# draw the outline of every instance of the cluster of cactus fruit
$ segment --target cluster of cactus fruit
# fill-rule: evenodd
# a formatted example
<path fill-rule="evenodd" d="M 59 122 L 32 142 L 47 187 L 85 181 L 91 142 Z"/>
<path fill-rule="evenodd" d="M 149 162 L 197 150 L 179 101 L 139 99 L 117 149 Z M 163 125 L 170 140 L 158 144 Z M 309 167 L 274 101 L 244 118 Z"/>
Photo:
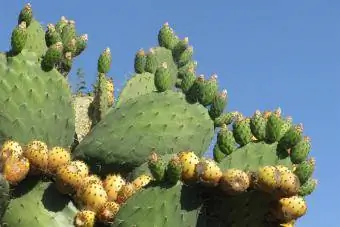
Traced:
<path fill-rule="evenodd" d="M 295 222 L 307 212 L 305 197 L 313 192 L 318 182 L 312 177 L 316 162 L 309 154 L 311 150 L 311 139 L 303 134 L 303 125 L 293 123 L 292 117 L 284 117 L 280 108 L 273 111 L 255 111 L 254 116 L 246 117 L 237 111 L 225 112 L 228 99 L 226 90 L 219 91 L 216 73 L 208 79 L 203 75 L 197 75 L 197 63 L 193 59 L 193 48 L 189 44 L 188 38 L 180 39 L 166 22 L 158 33 L 159 46 L 146 51 L 140 50 L 136 53 L 134 64 L 135 71 L 115 101 L 113 80 L 108 76 L 112 60 L 110 49 L 106 49 L 100 54 L 97 64 L 98 78 L 94 88 L 94 96 L 86 117 L 92 124 L 91 129 L 80 142 L 77 137 L 70 87 L 67 82 L 67 76 L 71 69 L 73 59 L 84 51 L 87 45 L 87 35 L 76 36 L 75 22 L 62 17 L 56 25 L 49 24 L 46 30 L 34 19 L 31 6 L 27 4 L 20 13 L 17 27 L 13 31 L 11 39 L 11 50 L 0 54 L 0 101 L 3 107 L 0 111 L 1 172 L 0 179 L 0 210 L 1 226 L 72 226 L 81 227 L 104 226 L 195 226 L 199 227 L 212 226 L 262 227 L 267 226 L 295 226 Z M 217 136 L 212 158 L 204 156 L 216 132 Z"/>

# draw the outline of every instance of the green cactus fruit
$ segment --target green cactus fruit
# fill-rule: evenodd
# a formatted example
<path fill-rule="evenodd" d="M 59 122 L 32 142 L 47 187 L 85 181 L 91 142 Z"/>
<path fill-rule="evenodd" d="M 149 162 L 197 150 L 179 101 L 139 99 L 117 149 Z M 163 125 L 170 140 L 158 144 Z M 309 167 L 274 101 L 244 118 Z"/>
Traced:
<path fill-rule="evenodd" d="M 291 116 L 286 117 L 284 120 L 283 118 L 283 123 L 281 127 L 281 131 L 278 138 L 280 140 L 285 134 L 292 126 L 293 120 Z"/>
<path fill-rule="evenodd" d="M 28 38 L 28 34 L 26 26 L 26 22 L 23 21 L 13 30 L 11 38 L 11 51 L 13 54 L 17 54 L 21 52 L 24 48 L 26 44 Z"/>
<path fill-rule="evenodd" d="M 59 73 L 65 77 L 67 77 L 67 76 L 71 69 L 73 64 L 73 54 L 70 52 L 66 52 L 60 62 L 56 65 L 56 69 L 57 69 Z"/>
<path fill-rule="evenodd" d="M 188 47 L 189 42 L 189 38 L 187 37 L 186 37 L 183 39 L 178 41 L 177 43 L 172 50 L 172 54 L 174 59 L 176 60 L 174 61 L 178 60 L 181 55 Z"/>
<path fill-rule="evenodd" d="M 69 198 L 62 195 L 55 189 L 54 185 L 49 182 L 38 182 L 34 179 L 27 179 L 15 188 L 13 194 L 14 196 L 11 200 L 8 207 L 1 221 L 3 226 L 8 226 L 25 227 L 29 226 L 42 227 L 73 227 L 73 217 L 77 214 L 77 209 Z"/>
<path fill-rule="evenodd" d="M 201 158 L 201 159 L 196 165 L 195 171 L 196 177 L 197 180 L 205 185 L 214 187 L 218 185 L 222 176 L 222 172 L 220 168 L 214 160 L 206 158 Z"/>
<path fill-rule="evenodd" d="M 259 110 L 256 110 L 253 116 L 251 117 L 250 126 L 252 133 L 257 139 L 261 141 L 265 140 L 266 136 L 266 128 L 267 120 Z"/>
<path fill-rule="evenodd" d="M 217 135 L 217 143 L 219 147 L 219 148 L 225 155 L 229 155 L 234 152 L 237 148 L 237 144 L 232 131 L 228 129 L 227 125 L 222 125 L 221 129 L 220 130 Z"/>
<path fill-rule="evenodd" d="M 167 21 L 166 23 L 164 23 L 158 34 L 158 42 L 160 46 L 168 49 L 171 50 L 175 47 L 179 40 L 177 36 L 175 34 L 173 30 L 169 25 Z"/>
<path fill-rule="evenodd" d="M 201 202 L 199 197 L 197 187 L 183 185 L 183 184 L 179 182 L 170 188 L 168 185 L 162 185 L 149 187 L 137 193 L 130 198 L 129 198 L 128 202 L 122 205 L 114 220 L 110 225 L 110 227 L 128 227 L 137 225 L 141 227 L 158 226 L 166 227 L 179 226 L 196 226 Z M 163 198 L 161 199 L 154 199 L 156 198 Z"/>
<path fill-rule="evenodd" d="M 10 186 L 8 182 L 1 173 L 0 176 L 0 194 L 1 192 L 0 201 L 0 221 L 5 213 L 9 203 L 10 199 Z"/>
<path fill-rule="evenodd" d="M 189 62 L 185 65 L 183 66 L 178 69 L 178 78 L 181 78 L 182 79 L 186 77 L 188 73 L 191 74 L 191 73 L 195 73 L 197 66 L 197 61 L 191 61 Z"/>
<path fill-rule="evenodd" d="M 134 68 L 136 73 L 140 73 L 140 74 L 145 72 L 146 59 L 146 55 L 144 50 L 142 49 L 141 49 L 136 53 L 134 61 Z"/>
<path fill-rule="evenodd" d="M 280 139 L 281 135 L 281 129 L 284 123 L 284 121 L 281 116 L 281 109 L 279 108 L 273 113 L 269 115 L 266 126 L 266 139 L 269 143 L 273 143 L 276 142 Z"/>
<path fill-rule="evenodd" d="M 153 74 L 155 73 L 158 67 L 158 63 L 156 54 L 153 48 L 150 48 L 150 49 L 146 56 L 145 69 L 145 71 Z"/>
<path fill-rule="evenodd" d="M 161 67 L 157 68 L 156 72 L 155 73 L 155 86 L 159 92 L 165 92 L 163 91 L 169 90 L 173 87 L 173 83 L 172 78 L 166 62 L 164 62 Z"/>
<path fill-rule="evenodd" d="M 307 159 L 309 152 L 310 154 L 311 146 L 311 141 L 310 137 L 306 136 L 304 136 L 304 138 L 294 146 L 292 148 L 290 152 L 290 156 L 292 163 L 297 164 L 301 163 L 302 162 Z"/>
<path fill-rule="evenodd" d="M 221 189 L 229 195 L 236 195 L 247 191 L 250 186 L 250 179 L 249 175 L 245 172 L 241 170 L 235 169 L 229 169 L 224 172 L 223 173 L 221 178 L 220 185 Z"/>
<path fill-rule="evenodd" d="M 200 156 L 207 150 L 213 136 L 213 124 L 205 108 L 200 105 L 191 105 L 186 102 L 184 95 L 180 92 L 167 91 L 160 93 L 150 93 L 129 101 L 119 107 L 108 112 L 106 116 L 92 129 L 91 134 L 87 135 L 73 152 L 74 157 L 96 160 L 101 162 L 101 171 L 106 165 L 112 172 L 114 167 L 119 171 L 130 170 L 146 161 L 152 149 L 155 149 L 161 155 L 169 153 L 176 153 L 183 150 L 191 149 Z M 122 143 L 127 143 L 129 146 L 121 146 Z"/>
<path fill-rule="evenodd" d="M 73 54 L 75 57 L 78 56 L 86 49 L 88 40 L 88 35 L 86 34 L 82 34 L 84 35 L 77 36 L 76 39 L 76 49 L 74 53 Z"/>
<path fill-rule="evenodd" d="M 294 172 L 298 177 L 302 185 L 303 184 L 312 176 L 312 175 L 315 169 L 315 159 L 313 158 L 309 158 L 309 159 L 302 162 L 296 166 L 296 168 Z"/>
<path fill-rule="evenodd" d="M 176 60 L 175 58 L 175 60 L 179 67 L 185 66 L 185 65 L 191 61 L 192 61 L 193 52 L 193 48 L 192 46 L 188 46 L 178 57 Z"/>
<path fill-rule="evenodd" d="M 250 126 L 250 118 L 246 118 L 241 115 L 243 114 L 239 114 L 234 122 L 232 126 L 233 128 L 233 133 L 235 140 L 240 146 L 244 146 L 251 142 L 253 138 L 253 137 Z"/>
<path fill-rule="evenodd" d="M 157 153 L 153 152 L 153 154 L 152 152 L 149 158 L 148 165 L 148 166 L 154 179 L 157 181 L 162 181 L 164 178 L 166 169 L 166 165 L 163 159 L 158 156 Z"/>
<path fill-rule="evenodd" d="M 126 83 L 124 87 L 121 91 L 117 100 L 115 107 L 118 107 L 126 102 L 131 99 L 137 98 L 140 96 L 157 91 L 154 81 L 154 75 L 150 73 L 145 72 L 141 74 L 136 74 L 131 77 Z"/>
<path fill-rule="evenodd" d="M 25 6 L 20 12 L 18 20 L 18 24 L 20 24 L 24 21 L 26 23 L 27 27 L 30 26 L 31 23 L 33 18 L 33 14 L 32 7 L 30 3 L 27 3 Z"/>
<path fill-rule="evenodd" d="M 219 94 L 215 95 L 215 96 L 212 102 L 211 106 L 209 110 L 209 114 L 212 119 L 215 119 L 219 117 L 223 112 L 227 104 L 227 90 L 225 89 Z"/>
<path fill-rule="evenodd" d="M 279 142 L 279 146 L 283 149 L 290 149 L 303 139 L 302 136 L 303 130 L 303 126 L 302 124 L 298 124 L 298 125 L 291 126 L 280 140 Z"/>
<path fill-rule="evenodd" d="M 61 16 L 60 20 L 57 22 L 55 27 L 57 32 L 60 34 L 62 34 L 63 29 L 68 23 L 68 21 L 65 16 Z"/>
<path fill-rule="evenodd" d="M 223 113 L 222 115 L 214 119 L 214 126 L 216 127 L 220 127 L 224 124 L 226 125 L 230 125 L 235 119 L 239 114 L 240 113 L 236 111 L 232 111 L 232 112 Z"/>
<path fill-rule="evenodd" d="M 63 56 L 63 46 L 62 42 L 58 42 L 50 46 L 46 52 L 46 53 L 41 64 L 42 65 L 42 69 L 47 72 L 52 70 L 57 63 L 60 62 Z"/>
<path fill-rule="evenodd" d="M 318 181 L 316 179 L 310 178 L 300 187 L 298 192 L 299 196 L 303 196 L 304 197 L 309 195 L 313 193 L 316 188 L 318 183 Z"/>
<path fill-rule="evenodd" d="M 75 38 L 72 39 L 67 42 L 64 42 L 64 46 L 65 52 L 70 52 L 72 53 L 72 57 L 73 55 L 76 51 L 77 47 L 77 42 Z"/>
<path fill-rule="evenodd" d="M 58 42 L 62 42 L 61 36 L 56 30 L 55 25 L 52 24 L 48 24 L 47 26 L 47 30 L 45 34 L 45 40 L 47 47 L 51 47 L 50 46 L 57 43 Z"/>
<path fill-rule="evenodd" d="M 213 151 L 213 157 L 216 162 L 221 162 L 227 155 L 223 153 L 219 147 L 220 146 L 216 143 L 214 146 Z"/>
<path fill-rule="evenodd" d="M 187 94 L 188 93 L 195 82 L 196 78 L 196 76 L 193 68 L 189 68 L 184 77 L 182 78 L 180 87 L 183 93 Z"/>
<path fill-rule="evenodd" d="M 187 101 L 190 103 L 196 103 L 198 100 L 200 94 L 199 91 L 203 90 L 203 87 L 205 83 L 205 79 L 204 75 L 199 75 L 195 80 L 193 84 L 190 88 L 186 94 Z"/>
<path fill-rule="evenodd" d="M 62 41 L 65 46 L 68 45 L 68 44 L 71 40 L 76 38 L 76 32 L 75 21 L 71 20 L 69 20 L 65 26 L 63 28 L 61 34 Z"/>
<path fill-rule="evenodd" d="M 182 172 L 182 166 L 179 158 L 176 154 L 168 163 L 166 171 L 166 177 L 167 181 L 173 184 L 177 183 L 181 178 Z"/>
<path fill-rule="evenodd" d="M 110 48 L 106 48 L 101 54 L 99 58 L 98 59 L 98 64 L 97 69 L 99 73 L 103 73 L 105 74 L 109 72 L 111 66 L 112 58 Z"/>
<path fill-rule="evenodd" d="M 202 86 L 199 87 L 198 92 L 198 102 L 204 106 L 206 106 L 210 105 L 213 101 L 214 97 L 216 96 L 218 91 L 217 76 L 216 74 L 213 74 L 210 78 L 209 80 L 205 80 Z"/>
<path fill-rule="evenodd" d="M 0 123 L 3 127 L 0 130 L 0 140 L 5 140 L 11 138 L 21 143 L 27 143 L 34 139 L 44 141 L 49 146 L 57 146 L 67 147 L 72 144 L 74 135 L 74 110 L 72 104 L 71 92 L 67 82 L 55 69 L 45 73 L 41 68 L 38 57 L 35 53 L 24 50 L 20 54 L 14 57 L 7 57 L 7 61 L 0 61 L 0 102 L 2 107 Z"/>

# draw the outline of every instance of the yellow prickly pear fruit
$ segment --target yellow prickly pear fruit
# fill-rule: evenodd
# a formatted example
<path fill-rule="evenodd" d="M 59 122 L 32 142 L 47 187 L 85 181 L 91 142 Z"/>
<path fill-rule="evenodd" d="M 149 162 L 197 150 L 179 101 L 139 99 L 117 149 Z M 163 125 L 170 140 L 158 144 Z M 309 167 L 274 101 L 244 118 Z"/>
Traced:
<path fill-rule="evenodd" d="M 81 203 L 85 209 L 93 211 L 97 213 L 101 207 L 103 207 L 106 202 L 108 201 L 108 197 L 106 192 L 103 186 L 98 184 L 88 184 L 84 189 L 81 198 Z"/>
<path fill-rule="evenodd" d="M 143 174 L 143 175 L 138 176 L 137 178 L 132 181 L 132 183 L 134 186 L 136 190 L 140 190 L 142 188 L 146 186 L 152 181 L 152 177 L 151 177 L 148 175 Z"/>
<path fill-rule="evenodd" d="M 203 158 L 196 166 L 196 175 L 199 180 L 205 184 L 213 186 L 219 185 L 218 184 L 222 176 L 222 172 L 221 170 L 216 163 L 211 159 L 207 159 Z"/>
<path fill-rule="evenodd" d="M 1 159 L 2 163 L 4 161 L 10 156 L 14 155 L 19 157 L 23 155 L 23 150 L 19 143 L 15 141 L 9 140 L 4 142 L 1 148 Z"/>
<path fill-rule="evenodd" d="M 88 176 L 89 172 L 88 168 L 85 163 L 84 163 L 80 161 L 72 161 L 62 166 L 57 170 L 56 174 L 57 180 L 56 178 L 57 187 L 61 193 L 66 194 L 70 193 L 76 190 L 81 184 L 84 178 Z"/>
<path fill-rule="evenodd" d="M 288 221 L 290 222 L 280 224 L 280 227 L 294 227 L 295 225 L 295 220 L 291 220 L 293 221 Z"/>
<path fill-rule="evenodd" d="M 24 156 L 28 159 L 33 169 L 43 172 L 47 172 L 48 160 L 48 148 L 46 144 L 44 142 L 36 140 L 33 140 L 25 146 L 24 152 Z"/>
<path fill-rule="evenodd" d="M 116 201 L 119 204 L 125 203 L 136 191 L 134 184 L 130 183 L 126 183 L 128 184 L 123 185 L 118 193 Z"/>
<path fill-rule="evenodd" d="M 55 173 L 59 167 L 70 162 L 71 160 L 71 156 L 69 151 L 61 147 L 54 147 L 49 151 L 48 156 L 48 166 L 47 168 L 49 173 Z"/>
<path fill-rule="evenodd" d="M 95 216 L 96 216 L 95 212 L 88 210 L 82 210 L 84 211 L 79 211 L 76 215 L 74 219 L 74 226 L 77 227 L 94 227 L 95 223 Z"/>
<path fill-rule="evenodd" d="M 223 173 L 220 182 L 220 186 L 223 191 L 230 195 L 234 195 L 239 194 L 246 191 L 250 186 L 250 179 L 249 175 L 245 172 L 241 170 L 235 169 L 229 169 L 224 172 Z"/>
<path fill-rule="evenodd" d="M 279 193 L 283 195 L 284 196 L 290 196 L 297 195 L 300 187 L 300 182 L 298 177 L 291 171 L 288 168 L 284 169 L 280 168 L 282 169 L 279 169 L 280 174 Z"/>
<path fill-rule="evenodd" d="M 30 168 L 30 164 L 27 158 L 24 157 L 10 156 L 6 159 L 3 169 L 3 174 L 5 178 L 10 184 L 15 185 L 19 183 L 26 178 Z"/>
<path fill-rule="evenodd" d="M 123 179 L 121 175 L 117 174 L 112 174 L 114 175 L 108 175 L 103 182 L 103 185 L 106 192 L 107 192 L 109 202 L 110 201 L 115 201 L 117 198 L 118 193 L 122 187 L 123 186 L 126 184 L 126 181 Z"/>
<path fill-rule="evenodd" d="M 280 173 L 279 169 L 274 166 L 264 166 L 259 169 L 257 173 L 257 184 L 256 186 L 261 190 L 267 192 L 274 192 L 280 185 Z"/>
<path fill-rule="evenodd" d="M 93 184 L 103 185 L 103 184 L 99 176 L 95 175 L 90 175 L 86 177 L 85 177 L 78 188 L 77 188 L 75 197 L 77 201 L 81 200 L 81 197 L 84 191 L 84 190 L 88 185 Z"/>
<path fill-rule="evenodd" d="M 282 198 L 280 199 L 274 212 L 275 216 L 280 220 L 287 222 L 298 219 L 299 218 L 306 214 L 307 210 L 307 205 L 305 201 L 302 197 L 296 196 L 291 196 L 293 197 Z"/>
<path fill-rule="evenodd" d="M 196 180 L 195 173 L 196 166 L 199 162 L 200 161 L 198 157 L 196 156 L 194 152 L 190 151 L 182 151 L 184 152 L 180 152 L 178 155 L 182 164 L 182 180 L 187 181 Z"/>
<path fill-rule="evenodd" d="M 114 219 L 120 208 L 120 205 L 117 203 L 112 201 L 110 202 L 106 202 L 102 208 L 99 211 L 97 215 L 99 221 L 106 224 L 113 222 Z"/>

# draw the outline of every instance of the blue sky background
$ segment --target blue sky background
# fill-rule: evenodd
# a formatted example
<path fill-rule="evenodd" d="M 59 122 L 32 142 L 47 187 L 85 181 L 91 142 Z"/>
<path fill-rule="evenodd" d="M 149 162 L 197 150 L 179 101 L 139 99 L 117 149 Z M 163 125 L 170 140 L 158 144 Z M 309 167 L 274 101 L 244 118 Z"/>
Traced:
<path fill-rule="evenodd" d="M 146 49 L 157 44 L 157 33 L 163 23 L 167 20 L 181 38 L 188 36 L 195 51 L 195 59 L 199 62 L 198 72 L 208 75 L 218 73 L 221 86 L 227 88 L 229 95 L 229 110 L 238 110 L 249 116 L 256 110 L 273 109 L 280 105 L 285 115 L 292 115 L 296 123 L 302 122 L 305 127 L 305 134 L 311 136 L 313 144 L 312 155 L 316 157 L 317 167 L 315 175 L 320 184 L 312 196 L 308 198 L 309 209 L 307 215 L 299 221 L 298 226 L 319 226 L 336 227 L 339 213 L 339 198 L 337 190 L 340 186 L 339 177 L 335 172 L 339 166 L 339 147 L 335 144 L 339 141 L 340 111 L 339 95 L 340 57 L 340 1 L 333 0 L 267 1 L 260 0 L 256 1 L 155 1 L 148 0 L 140 1 L 114 1 L 104 0 L 90 1 L 68 0 L 51 1 L 31 0 L 37 20 L 46 23 L 54 23 L 63 15 L 75 20 L 79 32 L 89 34 L 89 47 L 76 61 L 74 69 L 81 67 L 85 70 L 87 82 L 91 84 L 95 81 L 97 57 L 106 46 L 111 47 L 113 58 L 112 70 L 110 74 L 114 79 L 117 87 L 121 87 L 132 72 L 135 52 L 142 47 Z M 0 10 L 0 50 L 8 50 L 10 34 L 17 22 L 17 16 L 26 1 L 2 0 Z M 70 78 L 74 84 L 75 73 Z"/>

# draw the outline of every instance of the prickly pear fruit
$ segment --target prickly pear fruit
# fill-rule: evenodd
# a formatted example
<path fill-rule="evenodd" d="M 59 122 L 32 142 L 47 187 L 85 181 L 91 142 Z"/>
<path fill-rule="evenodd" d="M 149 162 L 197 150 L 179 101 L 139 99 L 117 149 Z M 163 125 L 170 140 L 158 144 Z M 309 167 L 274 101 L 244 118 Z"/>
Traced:
<path fill-rule="evenodd" d="M 152 181 L 152 177 L 151 177 L 147 175 L 143 174 L 144 175 L 141 175 L 132 181 L 132 183 L 134 186 L 136 190 L 136 191 L 141 189 L 142 188 L 146 186 Z"/>
<path fill-rule="evenodd" d="M 103 186 L 98 184 L 88 184 L 84 189 L 82 194 L 81 197 L 81 202 L 83 206 L 84 209 L 89 210 L 90 210 L 97 213 L 101 207 L 103 207 L 106 202 L 108 201 L 108 197 L 106 192 Z"/>
<path fill-rule="evenodd" d="M 221 93 L 216 95 L 213 100 L 211 106 L 209 110 L 209 114 L 212 119 L 214 119 L 220 116 L 223 112 L 227 104 L 227 91 L 225 88 Z"/>
<path fill-rule="evenodd" d="M 309 137 L 305 136 L 304 138 L 293 147 L 292 148 L 290 152 L 290 158 L 293 164 L 298 164 L 304 161 L 307 157 L 311 149 L 311 141 Z"/>
<path fill-rule="evenodd" d="M 288 169 L 280 170 L 278 167 L 280 174 L 280 179 L 279 188 L 280 194 L 282 194 L 284 196 L 290 196 L 297 195 L 298 191 L 299 191 L 300 183 L 299 179 L 293 172 Z"/>
<path fill-rule="evenodd" d="M 161 67 L 157 68 L 156 72 L 155 73 L 154 83 L 156 88 L 159 92 L 163 92 L 171 89 L 173 85 L 172 81 L 172 77 L 169 70 L 166 62 L 164 62 Z"/>
<path fill-rule="evenodd" d="M 67 194 L 75 191 L 81 184 L 81 183 L 86 176 L 88 176 L 89 172 L 88 168 L 85 163 L 84 163 L 80 161 L 71 161 L 71 162 L 59 167 L 57 170 L 56 175 L 57 180 L 56 178 L 57 187 L 60 192 L 64 194 Z"/>
<path fill-rule="evenodd" d="M 269 143 L 273 143 L 278 141 L 281 136 L 281 129 L 284 123 L 284 121 L 281 117 L 281 110 L 279 107 L 276 111 L 268 117 L 266 127 L 266 139 Z"/>
<path fill-rule="evenodd" d="M 277 207 L 276 208 L 275 216 L 279 219 L 283 221 L 290 221 L 295 220 L 300 217 L 304 215 L 307 211 L 307 205 L 305 201 L 302 197 L 296 196 L 291 196 L 293 197 L 284 198 L 280 199 Z"/>
<path fill-rule="evenodd" d="M 237 144 L 236 142 L 232 131 L 228 129 L 227 125 L 223 124 L 221 127 L 221 128 L 217 135 L 217 143 L 219 147 L 219 148 L 225 155 L 229 155 L 237 149 Z"/>
<path fill-rule="evenodd" d="M 74 226 L 77 227 L 94 227 L 95 223 L 95 219 L 96 213 L 92 211 L 88 210 L 82 210 L 84 211 L 79 211 L 76 215 L 74 219 Z"/>
<path fill-rule="evenodd" d="M 175 60 L 179 67 L 181 67 L 185 65 L 191 61 L 192 59 L 192 55 L 193 57 L 194 50 L 192 46 L 188 46 Z"/>
<path fill-rule="evenodd" d="M 310 159 L 304 161 L 298 165 L 297 166 L 294 172 L 298 177 L 302 185 L 303 184 L 312 176 L 312 175 L 315 169 L 315 160 L 314 158 L 310 158 Z"/>
<path fill-rule="evenodd" d="M 28 36 L 26 24 L 27 23 L 23 21 L 13 30 L 11 38 L 11 50 L 14 54 L 18 54 L 19 53 L 24 49 Z"/>
<path fill-rule="evenodd" d="M 85 189 L 91 184 L 97 184 L 102 186 L 103 184 L 99 176 L 92 174 L 87 176 L 86 176 L 82 181 L 79 186 L 78 188 L 77 186 L 75 197 L 76 201 L 81 202 L 82 196 Z"/>
<path fill-rule="evenodd" d="M 64 26 L 61 33 L 62 40 L 63 44 L 67 45 L 71 40 L 76 38 L 76 32 L 75 21 L 71 20 L 69 20 Z"/>
<path fill-rule="evenodd" d="M 166 23 L 164 23 L 158 34 L 158 42 L 161 47 L 164 47 L 171 50 L 175 47 L 179 40 L 178 39 L 173 30 L 169 25 L 167 21 Z"/>
<path fill-rule="evenodd" d="M 310 195 L 315 189 L 318 183 L 319 182 L 315 179 L 309 178 L 299 189 L 298 194 L 299 196 L 303 196 L 304 197 Z"/>
<path fill-rule="evenodd" d="M 56 147 L 51 148 L 48 154 L 48 165 L 47 169 L 49 173 L 55 173 L 59 167 L 60 167 L 70 162 L 71 160 L 71 156 L 69 151 L 61 147 L 56 146 Z"/>
<path fill-rule="evenodd" d="M 225 124 L 226 125 L 230 125 L 235 119 L 237 115 L 238 117 L 239 113 L 236 111 L 231 112 L 225 113 L 218 117 L 219 118 L 214 119 L 214 126 L 216 127 L 220 127 Z"/>
<path fill-rule="evenodd" d="M 280 185 L 280 171 L 274 166 L 266 166 L 259 168 L 259 170 L 257 172 L 257 180 L 256 185 L 260 190 L 271 193 L 272 192 L 274 192 Z"/>
<path fill-rule="evenodd" d="M 110 48 L 106 48 L 101 54 L 98 60 L 97 69 L 99 73 L 103 73 L 105 74 L 109 72 L 111 66 L 112 58 Z"/>
<path fill-rule="evenodd" d="M 1 148 L 1 161 L 3 162 L 10 156 L 15 156 L 19 157 L 23 155 L 23 150 L 21 146 L 18 142 L 10 140 L 4 142 Z"/>
<path fill-rule="evenodd" d="M 279 135 L 279 138 L 277 139 L 281 140 L 281 139 L 285 134 L 292 126 L 293 120 L 291 116 L 287 116 L 284 120 L 283 118 L 283 123 L 281 127 L 281 131 Z"/>
<path fill-rule="evenodd" d="M 163 160 L 154 152 L 152 152 L 149 158 L 148 165 L 150 170 L 152 174 L 154 179 L 157 181 L 161 181 L 163 180 L 165 175 L 166 167 L 164 160 Z"/>
<path fill-rule="evenodd" d="M 200 161 L 196 166 L 195 172 L 196 174 L 196 178 L 200 180 L 199 181 L 207 185 L 213 186 L 217 186 L 222 176 L 222 171 L 214 161 L 210 159 L 205 159 L 205 158 L 201 160 Z"/>
<path fill-rule="evenodd" d="M 29 161 L 32 167 L 33 168 L 39 171 L 46 172 L 48 164 L 48 148 L 46 144 L 44 142 L 35 140 L 27 144 L 24 150 L 24 155 Z"/>
<path fill-rule="evenodd" d="M 182 169 L 182 165 L 178 156 L 176 154 L 169 162 L 167 166 L 166 173 L 167 180 L 171 183 L 176 183 L 181 179 Z"/>
<path fill-rule="evenodd" d="M 26 178 L 30 168 L 30 164 L 28 159 L 24 157 L 13 156 L 9 156 L 6 160 L 3 167 L 3 175 L 8 182 L 13 185 L 16 185 Z"/>
<path fill-rule="evenodd" d="M 60 62 L 63 56 L 63 46 L 62 42 L 58 42 L 50 46 L 46 52 L 42 62 L 42 66 L 43 70 L 48 71 L 52 70 L 55 65 Z"/>
<path fill-rule="evenodd" d="M 181 88 L 183 93 L 186 94 L 189 92 L 194 83 L 196 79 L 196 76 L 193 68 L 189 68 L 183 77 L 181 81 Z"/>
<path fill-rule="evenodd" d="M 223 173 L 221 178 L 220 185 L 221 189 L 230 195 L 235 195 L 246 191 L 250 186 L 250 179 L 249 175 L 245 172 L 241 170 L 235 169 L 229 169 L 224 172 Z"/>
<path fill-rule="evenodd" d="M 244 146 L 252 141 L 253 136 L 251 131 L 250 124 L 250 118 L 246 118 L 239 114 L 233 124 L 233 133 L 235 140 L 240 146 Z"/>
<path fill-rule="evenodd" d="M 145 71 L 153 74 L 156 72 L 158 64 L 157 62 L 157 58 L 155 52 L 156 51 L 152 48 L 150 48 L 150 49 L 146 56 Z"/>
<path fill-rule="evenodd" d="M 47 26 L 47 30 L 45 34 L 45 42 L 47 47 L 49 47 L 58 42 L 62 42 L 62 41 L 60 33 L 57 32 L 55 26 L 52 24 L 48 24 Z"/>
<path fill-rule="evenodd" d="M 33 17 L 33 13 L 32 8 L 30 3 L 27 3 L 23 9 L 21 11 L 18 18 L 18 24 L 22 23 L 24 21 L 26 23 L 27 27 L 29 26 L 32 21 Z"/>
<path fill-rule="evenodd" d="M 190 151 L 183 151 L 178 154 L 180 161 L 182 165 L 182 180 L 187 181 L 197 180 L 196 179 L 195 173 L 196 169 L 196 166 L 199 162 L 200 161 L 198 157 L 196 156 L 194 152 Z"/>
<path fill-rule="evenodd" d="M 106 202 L 103 206 L 99 211 L 97 215 L 99 221 L 105 224 L 112 223 L 114 219 L 120 208 L 120 205 L 117 203 L 112 201 L 110 202 Z"/>
<path fill-rule="evenodd" d="M 216 74 L 213 74 L 209 80 L 205 80 L 202 85 L 203 86 L 199 86 L 198 91 L 198 102 L 204 106 L 208 106 L 208 105 L 212 104 L 214 98 L 217 94 L 218 91 L 217 76 Z"/>
<path fill-rule="evenodd" d="M 55 27 L 57 32 L 60 34 L 61 34 L 63 29 L 68 23 L 68 21 L 65 16 L 61 16 L 60 20 L 56 23 Z"/>
<path fill-rule="evenodd" d="M 88 40 L 88 35 L 86 34 L 82 34 L 84 35 L 81 35 L 77 37 L 76 38 L 76 49 L 73 55 L 76 57 L 77 56 L 78 56 L 86 49 Z"/>
<path fill-rule="evenodd" d="M 107 175 L 103 182 L 103 185 L 106 192 L 107 192 L 109 202 L 110 201 L 115 201 L 117 198 L 118 193 L 122 187 L 122 186 L 126 184 L 126 182 L 122 177 L 121 175 L 117 174 Z"/>
<path fill-rule="evenodd" d="M 188 48 L 189 40 L 189 38 L 187 37 L 183 38 L 185 39 L 180 40 L 179 39 L 177 43 L 172 50 L 173 56 L 176 61 L 180 58 L 181 54 Z"/>
<path fill-rule="evenodd" d="M 252 117 L 251 116 L 250 125 L 251 131 L 254 136 L 258 139 L 262 141 L 265 140 L 266 136 L 266 128 L 267 120 L 259 110 L 256 110 Z"/>
<path fill-rule="evenodd" d="M 136 73 L 143 73 L 145 72 L 146 56 L 145 51 L 142 49 L 141 49 L 136 53 L 134 61 L 134 68 Z"/>
<path fill-rule="evenodd" d="M 136 191 L 134 184 L 130 183 L 126 183 L 128 184 L 123 185 L 118 193 L 116 201 L 118 204 L 122 204 L 126 202 Z"/>
<path fill-rule="evenodd" d="M 284 149 L 289 149 L 296 145 L 296 144 L 302 140 L 303 126 L 302 124 L 298 124 L 290 127 L 280 140 L 279 142 L 279 146 Z"/>
<path fill-rule="evenodd" d="M 294 227 L 295 225 L 295 220 L 293 220 L 285 223 L 281 223 L 280 226 L 281 227 Z"/>

